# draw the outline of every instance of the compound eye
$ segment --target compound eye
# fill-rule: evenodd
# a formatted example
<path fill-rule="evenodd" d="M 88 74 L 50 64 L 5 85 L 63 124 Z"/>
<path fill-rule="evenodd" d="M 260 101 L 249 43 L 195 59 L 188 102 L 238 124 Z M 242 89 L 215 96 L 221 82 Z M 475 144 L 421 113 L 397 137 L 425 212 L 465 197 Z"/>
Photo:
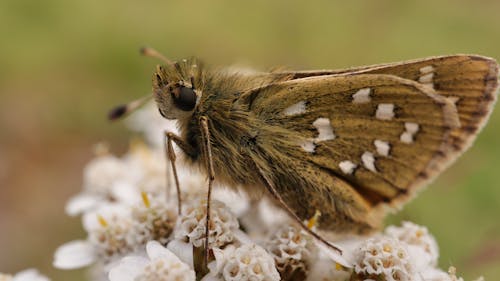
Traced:
<path fill-rule="evenodd" d="M 193 90 L 193 89 L 183 86 L 179 86 L 175 88 L 171 92 L 173 100 L 176 107 L 184 111 L 189 111 L 193 110 L 196 104 L 196 94 Z"/>

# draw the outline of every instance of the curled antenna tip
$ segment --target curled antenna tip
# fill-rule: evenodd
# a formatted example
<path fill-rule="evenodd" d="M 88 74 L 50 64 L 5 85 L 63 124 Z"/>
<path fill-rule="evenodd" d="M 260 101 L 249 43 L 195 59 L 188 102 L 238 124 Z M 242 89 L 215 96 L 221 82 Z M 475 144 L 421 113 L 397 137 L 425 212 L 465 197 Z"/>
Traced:
<path fill-rule="evenodd" d="M 149 47 L 145 46 L 144 46 L 140 48 L 139 51 L 141 55 L 146 55 L 149 49 Z"/>
<path fill-rule="evenodd" d="M 128 111 L 127 109 L 127 105 L 121 105 L 117 106 L 108 112 L 108 119 L 112 121 L 115 120 L 119 119 L 125 115 Z"/>
<path fill-rule="evenodd" d="M 124 104 L 114 107 L 108 114 L 108 119 L 111 120 L 116 120 L 122 118 L 126 115 L 136 110 L 152 98 L 154 96 L 151 94 L 149 94 L 143 97 L 132 101 L 126 104 Z"/>

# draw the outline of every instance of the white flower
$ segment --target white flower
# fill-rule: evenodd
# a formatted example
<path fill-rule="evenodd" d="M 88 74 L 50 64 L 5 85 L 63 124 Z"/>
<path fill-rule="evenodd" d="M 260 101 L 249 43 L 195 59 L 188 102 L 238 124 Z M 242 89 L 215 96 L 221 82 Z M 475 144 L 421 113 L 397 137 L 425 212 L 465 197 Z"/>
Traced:
<path fill-rule="evenodd" d="M 13 276 L 0 273 L 0 281 L 50 281 L 50 279 L 44 276 L 37 271 L 39 270 L 33 269 L 28 269 L 20 272 L 19 272 Z"/>
<path fill-rule="evenodd" d="M 148 240 L 156 240 L 163 244 L 167 242 L 169 237 L 173 230 L 177 219 L 177 210 L 174 204 L 166 202 L 165 196 L 150 197 L 147 193 L 142 193 L 143 202 L 132 207 L 131 217 L 132 219 L 132 230 L 129 236 L 130 244 L 142 247 Z"/>
<path fill-rule="evenodd" d="M 356 258 L 354 268 L 354 270 L 361 278 L 377 280 L 381 278 L 388 281 L 395 281 L 412 280 L 412 278 L 415 274 L 414 266 L 405 243 L 404 243 L 392 238 L 382 237 L 368 239 L 364 242 L 356 253 Z"/>
<path fill-rule="evenodd" d="M 174 254 L 156 241 L 149 241 L 146 246 L 146 250 L 148 258 L 140 256 L 128 256 L 122 259 L 116 266 L 112 267 L 109 273 L 109 277 L 110 281 L 191 281 L 195 281 L 195 273 L 188 265 L 184 263 Z"/>
<path fill-rule="evenodd" d="M 138 181 L 139 175 L 138 171 L 130 168 L 130 165 L 124 160 L 108 154 L 103 155 L 99 155 L 88 163 L 84 170 L 83 187 L 83 191 L 70 199 L 66 206 L 66 213 L 71 216 L 79 215 L 97 209 L 102 205 L 111 202 L 128 202 L 127 199 L 135 197 L 139 198 L 137 189 L 135 185 Z"/>
<path fill-rule="evenodd" d="M 295 274 L 302 274 L 307 276 L 307 274 L 317 255 L 318 250 L 311 236 L 304 232 L 303 230 L 293 226 L 286 226 L 278 229 L 272 236 L 266 245 L 267 249 L 273 257 L 276 263 L 276 267 L 284 280 Z"/>
<path fill-rule="evenodd" d="M 427 228 L 423 226 L 420 226 L 411 222 L 403 222 L 401 227 L 391 226 L 387 227 L 385 231 L 386 235 L 407 243 L 407 244 L 419 247 L 424 250 L 424 254 L 428 254 L 428 264 L 436 267 L 439 255 L 439 250 L 435 238 L 429 233 Z"/>
<path fill-rule="evenodd" d="M 215 280 L 234 281 L 256 280 L 269 281 L 280 280 L 280 276 L 275 266 L 274 258 L 260 246 L 253 244 L 245 244 L 235 249 L 233 245 L 227 246 L 224 250 L 213 248 L 215 259 L 216 260 L 209 264 L 210 272 L 207 276 L 204 277 L 203 281 Z"/>
<path fill-rule="evenodd" d="M 138 190 L 154 194 L 166 193 L 166 188 L 174 188 L 171 186 L 170 179 L 171 175 L 167 169 L 167 161 L 164 149 L 156 149 L 149 147 L 140 141 L 133 141 L 129 151 L 125 156 L 123 161 L 127 164 L 127 168 L 129 172 L 135 173 L 135 181 L 132 183 Z"/>
<path fill-rule="evenodd" d="M 224 187 L 213 188 L 212 198 L 213 198 L 223 203 L 230 209 L 232 213 L 239 217 L 249 210 L 250 205 L 248 197 L 245 193 L 235 191 L 232 189 Z M 206 184 L 201 186 L 206 189 Z"/>
<path fill-rule="evenodd" d="M 185 206 L 181 216 L 178 220 L 174 235 L 176 239 L 193 244 L 196 247 L 201 247 L 204 245 L 205 237 L 206 215 L 206 200 L 202 199 L 194 200 Z M 236 218 L 224 204 L 216 200 L 212 200 L 211 203 L 211 218 L 210 216 L 211 223 L 209 227 L 209 248 L 221 247 L 233 241 L 234 237 L 234 233 L 233 232 L 239 228 L 239 224 Z"/>
<path fill-rule="evenodd" d="M 97 262 L 107 265 L 128 254 L 139 251 L 149 240 L 157 240 L 163 243 L 167 242 L 174 228 L 177 216 L 175 205 L 166 201 L 164 196 L 151 198 L 148 194 L 142 192 L 142 199 L 133 206 L 129 206 L 125 204 L 113 203 L 102 204 L 97 210 L 87 212 L 83 217 L 83 225 L 89 236 L 85 241 L 73 241 L 63 245 L 57 250 L 55 255 L 54 266 L 63 269 L 70 269 L 82 267 Z"/>
<path fill-rule="evenodd" d="M 326 258 L 320 258 L 314 262 L 310 271 L 307 275 L 307 281 L 327 280 L 338 281 L 345 281 L 350 279 L 352 272 L 352 270 L 344 267 L 338 263 Z"/>
<path fill-rule="evenodd" d="M 53 266 L 60 269 L 74 269 L 84 267 L 89 265 L 95 262 L 97 258 L 92 244 L 85 240 L 75 240 L 66 243 L 58 247 L 54 255 Z"/>
<path fill-rule="evenodd" d="M 129 236 L 132 229 L 132 222 L 129 209 L 122 205 L 117 204 L 103 205 L 94 212 L 86 213 L 83 219 L 84 227 L 88 234 L 87 240 L 81 241 L 72 241 L 62 245 L 56 250 L 54 260 L 54 266 L 61 269 L 72 269 L 86 266 L 98 261 L 102 262 L 106 264 L 132 251 L 135 245 L 131 245 Z"/>

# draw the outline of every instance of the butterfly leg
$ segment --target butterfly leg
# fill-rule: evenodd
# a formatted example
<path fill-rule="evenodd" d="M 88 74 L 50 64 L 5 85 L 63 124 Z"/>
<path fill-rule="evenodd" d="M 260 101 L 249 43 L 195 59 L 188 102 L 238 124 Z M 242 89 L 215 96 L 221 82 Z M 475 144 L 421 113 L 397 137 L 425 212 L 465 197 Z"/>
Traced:
<path fill-rule="evenodd" d="M 175 163 L 176 157 L 175 151 L 171 142 L 175 142 L 179 148 L 189 155 L 194 153 L 194 148 L 190 145 L 184 141 L 178 136 L 171 132 L 166 131 L 164 135 L 165 137 L 165 153 L 167 158 L 171 164 L 175 182 L 177 195 L 178 205 L 178 214 L 181 215 L 181 199 L 180 186 L 176 167 Z M 168 175 L 168 170 L 166 174 Z"/>
<path fill-rule="evenodd" d="M 200 117 L 201 132 L 203 144 L 202 145 L 207 163 L 205 164 L 208 168 L 208 177 L 209 183 L 208 182 L 207 200 L 207 204 L 206 212 L 207 216 L 206 218 L 205 235 L 205 265 L 208 265 L 209 249 L 209 237 L 210 215 L 210 209 L 211 195 L 212 185 L 215 178 L 215 174 L 213 164 L 212 152 L 211 149 L 210 136 L 207 118 L 204 116 Z"/>
<path fill-rule="evenodd" d="M 256 168 L 264 182 L 264 183 L 272 197 L 280 204 L 297 223 L 307 232 L 319 241 L 324 244 L 328 247 L 336 251 L 340 254 L 342 254 L 342 250 L 337 247 L 326 240 L 317 233 L 308 227 L 297 215 L 285 202 L 275 188 L 273 183 L 261 168 L 260 168 L 254 163 Z"/>

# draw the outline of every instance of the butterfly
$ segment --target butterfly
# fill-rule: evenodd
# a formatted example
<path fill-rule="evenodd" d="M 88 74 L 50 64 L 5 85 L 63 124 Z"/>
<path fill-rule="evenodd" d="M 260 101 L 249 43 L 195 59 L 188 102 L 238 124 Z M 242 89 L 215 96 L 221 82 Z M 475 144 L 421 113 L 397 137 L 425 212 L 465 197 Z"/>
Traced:
<path fill-rule="evenodd" d="M 175 154 L 172 143 L 176 144 L 185 154 L 185 161 L 206 171 L 209 178 L 208 201 L 213 182 L 243 189 L 254 198 L 271 197 L 316 238 L 324 240 L 302 223 L 318 212 L 322 212 L 316 228 L 337 233 L 368 233 L 379 227 L 385 215 L 392 210 L 398 209 L 461 155 L 472 143 L 492 112 L 498 88 L 498 65 L 494 59 L 476 55 L 453 55 L 337 70 L 289 71 L 282 70 L 263 72 L 204 66 L 196 57 L 173 63 L 154 50 L 147 48 L 143 53 L 162 59 L 166 64 L 157 66 L 153 79 L 153 96 L 163 117 L 177 120 L 181 135 L 166 132 L 167 153 L 175 173 Z M 125 106 L 114 112 L 111 117 L 121 116 L 133 107 Z M 207 203 L 207 222 L 210 214 Z"/>

